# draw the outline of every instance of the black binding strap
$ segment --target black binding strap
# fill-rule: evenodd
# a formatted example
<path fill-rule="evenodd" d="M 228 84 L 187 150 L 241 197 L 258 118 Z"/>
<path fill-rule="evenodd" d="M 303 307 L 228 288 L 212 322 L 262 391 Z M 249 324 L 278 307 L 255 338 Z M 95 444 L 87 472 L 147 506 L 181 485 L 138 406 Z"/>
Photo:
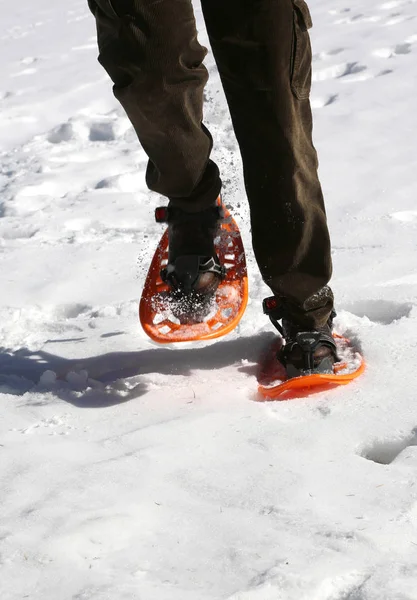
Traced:
<path fill-rule="evenodd" d="M 279 353 L 279 360 L 283 363 L 287 370 L 289 378 L 313 372 L 318 373 L 326 373 L 333 372 L 333 364 L 336 357 L 337 361 L 336 346 L 333 336 L 325 331 L 318 330 L 306 331 L 301 329 L 290 338 L 285 326 L 278 321 L 288 321 L 288 325 L 292 322 L 288 315 L 285 305 L 285 300 L 275 296 L 267 297 L 263 302 L 263 312 L 269 317 L 272 324 L 286 341 L 285 345 Z M 318 347 L 326 346 L 331 349 L 332 355 L 325 357 L 317 365 L 317 357 L 315 365 L 315 353 Z M 301 354 L 299 367 L 291 363 L 287 359 L 296 347 L 300 348 Z M 331 330 L 333 319 L 336 315 L 333 309 L 328 321 L 329 329 Z"/>
<path fill-rule="evenodd" d="M 174 289 L 178 289 L 185 293 L 191 293 L 192 290 L 200 275 L 209 272 L 213 273 L 221 279 L 225 277 L 226 271 L 225 267 L 221 266 L 213 257 L 201 257 L 197 255 L 185 255 L 177 258 L 173 264 L 168 264 L 166 268 L 162 269 L 161 273 L 161 277 L 163 281 L 171 285 Z"/>

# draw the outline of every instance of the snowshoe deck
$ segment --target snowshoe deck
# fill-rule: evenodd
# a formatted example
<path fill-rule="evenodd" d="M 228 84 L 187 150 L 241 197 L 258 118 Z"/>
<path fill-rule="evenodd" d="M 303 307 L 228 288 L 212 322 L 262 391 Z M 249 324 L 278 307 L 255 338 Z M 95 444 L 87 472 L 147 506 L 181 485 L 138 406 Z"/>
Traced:
<path fill-rule="evenodd" d="M 309 396 L 311 394 L 332 389 L 341 385 L 346 385 L 361 375 L 365 369 L 365 362 L 363 358 L 350 341 L 342 336 L 334 334 L 338 353 L 341 361 L 335 364 L 333 374 L 312 374 L 288 379 L 284 367 L 277 358 L 277 353 L 282 346 L 283 340 L 279 338 L 271 345 L 261 363 L 261 367 L 258 376 L 258 390 L 262 400 L 287 400 Z"/>
<path fill-rule="evenodd" d="M 150 338 L 159 343 L 167 343 L 215 339 L 229 333 L 236 327 L 244 313 L 248 299 L 248 283 L 245 254 L 238 226 L 228 210 L 224 208 L 224 218 L 221 224 L 219 235 L 215 242 L 216 251 L 220 261 L 226 270 L 226 274 L 219 286 L 206 314 L 199 323 L 191 318 L 179 320 L 172 312 L 172 300 L 173 296 L 171 288 L 161 279 L 160 272 L 168 264 L 168 229 L 163 235 L 153 257 L 145 283 L 139 309 L 140 322 L 144 330 Z"/>

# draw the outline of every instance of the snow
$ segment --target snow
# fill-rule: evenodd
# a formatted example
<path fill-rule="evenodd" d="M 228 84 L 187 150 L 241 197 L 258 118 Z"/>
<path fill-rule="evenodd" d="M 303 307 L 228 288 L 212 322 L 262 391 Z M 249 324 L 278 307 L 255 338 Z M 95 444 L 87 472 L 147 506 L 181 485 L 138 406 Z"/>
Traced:
<path fill-rule="evenodd" d="M 347 387 L 292 402 L 256 402 L 256 360 L 274 334 L 261 309 L 261 300 L 268 292 L 259 277 L 250 248 L 248 217 L 237 147 L 211 54 L 205 119 L 215 138 L 214 157 L 223 170 L 225 198 L 241 226 L 248 257 L 251 302 L 237 331 L 214 343 L 161 348 L 148 339 L 138 325 L 138 303 L 147 268 L 162 229 L 153 222 L 153 210 L 161 199 L 148 193 L 144 181 L 146 159 L 126 118 L 112 96 L 110 81 L 96 61 L 95 25 L 84 0 L 18 2 L 3 0 L 0 36 L 0 252 L 2 287 L 0 302 L 0 401 L 0 596 L 2 600 L 306 600 L 417 600 L 417 247 L 416 175 L 417 3 L 413 0 L 317 0 L 311 3 L 313 21 L 315 137 L 333 242 L 334 276 L 332 283 L 339 308 L 338 329 L 359 338 L 368 364 L 365 376 Z M 199 5 L 195 5 L 202 41 L 207 44 Z"/>

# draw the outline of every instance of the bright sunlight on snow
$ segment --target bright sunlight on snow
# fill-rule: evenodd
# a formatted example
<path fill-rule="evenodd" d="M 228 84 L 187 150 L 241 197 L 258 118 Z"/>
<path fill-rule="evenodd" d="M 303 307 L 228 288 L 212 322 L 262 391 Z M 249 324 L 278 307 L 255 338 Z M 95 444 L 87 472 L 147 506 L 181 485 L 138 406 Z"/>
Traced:
<path fill-rule="evenodd" d="M 314 62 L 312 101 L 321 174 L 333 244 L 334 276 L 332 283 L 338 307 L 337 330 L 359 338 L 368 371 L 349 386 L 290 402 L 258 402 L 256 373 L 259 354 L 275 335 L 260 306 L 268 290 L 260 280 L 250 247 L 249 221 L 238 151 L 213 58 L 209 55 L 205 119 L 215 139 L 214 157 L 222 168 L 225 200 L 241 228 L 248 256 L 251 298 L 245 316 L 234 333 L 214 343 L 158 348 L 140 329 L 137 312 L 146 271 L 162 231 L 152 214 L 161 199 L 147 191 L 144 180 L 146 158 L 124 113 L 112 96 L 110 80 L 97 62 L 95 23 L 85 0 L 1 0 L 0 39 L 0 262 L 1 285 L 0 312 L 0 600 L 387 600 L 417 600 L 417 0 L 310 0 Z M 200 8 L 195 4 L 201 42 L 208 44 Z"/>

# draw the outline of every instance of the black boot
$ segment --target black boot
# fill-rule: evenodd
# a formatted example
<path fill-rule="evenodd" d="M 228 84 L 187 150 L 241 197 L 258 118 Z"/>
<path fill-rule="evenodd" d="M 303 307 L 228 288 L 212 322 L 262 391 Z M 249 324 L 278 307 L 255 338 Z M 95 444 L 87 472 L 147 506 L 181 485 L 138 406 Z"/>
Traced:
<path fill-rule="evenodd" d="M 175 315 L 182 320 L 188 316 L 192 320 L 201 321 L 209 311 L 211 302 L 220 283 L 224 276 L 224 268 L 221 266 L 215 250 L 214 241 L 218 234 L 223 214 L 223 210 L 219 202 L 203 211 L 195 213 L 188 213 L 175 207 L 169 206 L 165 209 L 156 209 L 156 220 L 160 222 L 166 222 L 168 226 L 169 247 L 168 252 L 168 264 L 161 272 L 161 278 L 172 288 L 171 301 L 171 307 Z"/>
<path fill-rule="evenodd" d="M 272 297 L 264 300 L 264 313 L 268 315 L 271 321 L 285 340 L 285 344 L 279 352 L 277 357 L 286 369 L 289 378 L 315 374 L 333 374 L 333 366 L 338 361 L 336 345 L 332 333 L 333 320 L 336 315 L 335 311 L 332 312 L 327 322 L 324 326 L 313 328 L 307 328 L 290 320 L 286 314 L 285 305 L 280 298 Z"/>

